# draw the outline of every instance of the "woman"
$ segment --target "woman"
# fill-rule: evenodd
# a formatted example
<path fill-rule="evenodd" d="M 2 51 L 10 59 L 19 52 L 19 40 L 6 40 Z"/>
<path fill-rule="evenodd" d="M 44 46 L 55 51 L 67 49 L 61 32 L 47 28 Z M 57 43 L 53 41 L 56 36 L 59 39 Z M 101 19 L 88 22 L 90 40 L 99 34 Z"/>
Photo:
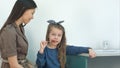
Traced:
<path fill-rule="evenodd" d="M 26 57 L 28 49 L 28 43 L 24 33 L 24 26 L 29 23 L 30 20 L 33 19 L 33 15 L 35 11 L 36 6 L 37 7 L 36 3 L 32 0 L 17 0 L 12 10 L 10 15 L 9 16 L 7 20 L 3 26 L 0 31 L 0 46 L 1 56 L 3 60 L 2 59 L 2 64 L 1 68 L 30 68 L 30 64 L 27 63 L 29 63 L 26 59 Z"/>

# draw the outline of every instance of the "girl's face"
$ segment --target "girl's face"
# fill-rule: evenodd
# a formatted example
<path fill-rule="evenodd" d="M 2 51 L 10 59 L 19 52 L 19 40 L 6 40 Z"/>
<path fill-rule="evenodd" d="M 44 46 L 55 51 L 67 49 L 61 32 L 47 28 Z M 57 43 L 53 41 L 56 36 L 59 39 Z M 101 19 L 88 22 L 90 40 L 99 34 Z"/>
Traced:
<path fill-rule="evenodd" d="M 25 24 L 27 24 L 32 18 L 33 20 L 33 15 L 35 11 L 35 9 L 29 9 L 27 10 L 26 10 L 22 16 L 22 19 Z"/>
<path fill-rule="evenodd" d="M 49 34 L 49 41 L 50 45 L 55 46 L 57 46 L 61 41 L 63 33 L 62 30 L 58 29 L 59 28 L 52 27 L 52 28 Z"/>

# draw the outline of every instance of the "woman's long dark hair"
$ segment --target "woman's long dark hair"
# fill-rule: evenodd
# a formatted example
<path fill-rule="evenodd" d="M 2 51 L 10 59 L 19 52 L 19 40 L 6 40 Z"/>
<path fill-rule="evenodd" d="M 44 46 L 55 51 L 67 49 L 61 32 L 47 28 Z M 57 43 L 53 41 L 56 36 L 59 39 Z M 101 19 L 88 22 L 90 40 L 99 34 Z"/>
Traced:
<path fill-rule="evenodd" d="M 58 57 L 60 64 L 60 68 L 65 68 L 66 58 L 66 41 L 65 30 L 63 26 L 61 24 L 57 23 L 51 23 L 48 25 L 46 37 L 46 41 L 49 41 L 49 35 L 52 29 L 55 28 L 60 29 L 63 33 L 61 41 L 58 45 L 57 47 L 58 49 Z M 49 43 L 48 42 L 48 44 L 49 44 Z"/>
<path fill-rule="evenodd" d="M 35 9 L 37 7 L 36 3 L 32 0 L 17 0 L 8 18 L 3 26 L 0 31 L 0 35 L 2 31 L 5 26 L 9 24 L 15 23 L 15 21 L 21 17 L 26 10 L 31 9 Z"/>

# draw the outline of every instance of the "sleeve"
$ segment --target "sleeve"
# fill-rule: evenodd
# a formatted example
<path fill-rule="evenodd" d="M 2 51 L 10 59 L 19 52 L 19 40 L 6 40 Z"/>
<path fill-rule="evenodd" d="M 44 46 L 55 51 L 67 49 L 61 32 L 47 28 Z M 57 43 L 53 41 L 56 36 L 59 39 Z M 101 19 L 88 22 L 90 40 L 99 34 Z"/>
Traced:
<path fill-rule="evenodd" d="M 71 46 L 67 46 L 66 49 L 66 54 L 69 55 L 75 55 L 83 53 L 88 53 L 89 51 L 88 52 L 89 47 L 83 47 Z"/>
<path fill-rule="evenodd" d="M 16 44 L 17 40 L 16 42 L 16 35 L 15 30 L 10 29 L 6 29 L 2 32 L 1 37 L 2 42 L 1 47 L 2 47 L 1 50 L 2 56 L 7 58 L 8 57 L 17 55 L 17 51 Z"/>
<path fill-rule="evenodd" d="M 1 35 L 0 37 L 0 49 L 1 51 L 2 40 L 1 39 Z"/>
<path fill-rule="evenodd" d="M 38 52 L 37 54 L 37 58 L 36 63 L 38 68 L 44 68 L 45 64 L 45 54 L 41 54 Z"/>

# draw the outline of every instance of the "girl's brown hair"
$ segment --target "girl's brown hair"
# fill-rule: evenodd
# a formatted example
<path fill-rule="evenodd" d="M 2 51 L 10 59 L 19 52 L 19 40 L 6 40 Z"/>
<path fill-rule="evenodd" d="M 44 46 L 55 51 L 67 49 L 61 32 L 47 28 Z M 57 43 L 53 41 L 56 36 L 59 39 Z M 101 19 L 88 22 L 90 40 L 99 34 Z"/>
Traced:
<path fill-rule="evenodd" d="M 66 58 L 66 41 L 65 30 L 63 26 L 59 23 L 51 23 L 48 25 L 46 37 L 46 41 L 49 41 L 49 35 L 52 29 L 55 28 L 62 30 L 63 33 L 61 41 L 58 45 L 57 47 L 58 49 L 58 57 L 60 64 L 60 68 L 65 68 Z"/>

